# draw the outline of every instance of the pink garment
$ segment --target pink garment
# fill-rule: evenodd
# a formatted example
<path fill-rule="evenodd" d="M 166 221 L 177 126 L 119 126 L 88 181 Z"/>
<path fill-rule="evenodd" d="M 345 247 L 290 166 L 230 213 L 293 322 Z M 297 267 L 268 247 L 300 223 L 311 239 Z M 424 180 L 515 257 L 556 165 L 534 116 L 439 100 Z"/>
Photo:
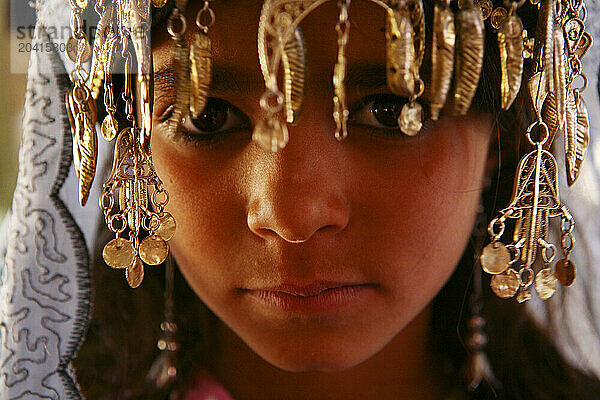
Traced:
<path fill-rule="evenodd" d="M 185 400 L 234 400 L 227 390 L 211 375 L 206 371 L 202 370 L 197 374 L 194 386 L 191 390 L 188 391 L 185 397 Z"/>

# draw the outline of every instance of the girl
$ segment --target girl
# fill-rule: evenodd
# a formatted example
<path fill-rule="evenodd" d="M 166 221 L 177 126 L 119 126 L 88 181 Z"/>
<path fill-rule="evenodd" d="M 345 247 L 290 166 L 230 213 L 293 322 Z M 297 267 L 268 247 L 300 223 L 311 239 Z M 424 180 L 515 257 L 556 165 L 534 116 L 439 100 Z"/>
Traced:
<path fill-rule="evenodd" d="M 334 2 L 325 2 L 300 23 L 307 55 L 303 104 L 294 123 L 289 125 L 289 142 L 276 152 L 265 151 L 251 136 L 265 114 L 259 103 L 265 89 L 255 43 L 262 4 L 252 0 L 210 2 L 215 24 L 206 24 L 212 43 L 212 81 L 203 112 L 181 118 L 181 87 L 171 30 L 180 30 L 190 44 L 199 27 L 172 27 L 174 2 L 155 11 L 152 24 L 153 96 L 151 148 L 153 165 L 168 194 L 167 210 L 178 224 L 170 246 L 175 272 L 146 268 L 144 283 L 135 291 L 126 287 L 121 274 L 107 268 L 99 254 L 112 236 L 100 233 L 93 243 L 93 302 L 89 325 L 82 319 L 85 338 L 72 364 L 79 387 L 86 398 L 279 399 L 459 399 L 463 398 L 540 399 L 600 399 L 600 384 L 591 372 L 584 372 L 567 363 L 548 329 L 537 322 L 524 305 L 497 298 L 489 288 L 490 276 L 482 278 L 478 258 L 487 239 L 486 222 L 509 202 L 519 158 L 530 149 L 522 136 L 532 119 L 525 87 L 508 111 L 501 111 L 499 59 L 495 30 L 487 26 L 485 59 L 478 90 L 467 115 L 453 115 L 451 100 L 436 121 L 432 120 L 431 50 L 432 3 L 425 1 L 426 51 L 420 74 L 425 90 L 417 100 L 428 112 L 418 132 L 409 135 L 398 124 L 403 109 L 411 100 L 391 93 L 386 82 L 385 10 L 373 2 L 355 0 L 349 8 L 350 37 L 345 53 L 347 61 L 346 88 L 348 138 L 337 141 L 335 120 L 331 118 L 332 72 L 337 59 L 340 10 Z M 527 32 L 536 32 L 537 6 L 527 4 L 519 9 Z M 205 4 L 191 0 L 184 15 L 191 22 Z M 114 76 L 115 94 L 126 83 Z M 581 311 L 591 319 L 593 307 Z"/>

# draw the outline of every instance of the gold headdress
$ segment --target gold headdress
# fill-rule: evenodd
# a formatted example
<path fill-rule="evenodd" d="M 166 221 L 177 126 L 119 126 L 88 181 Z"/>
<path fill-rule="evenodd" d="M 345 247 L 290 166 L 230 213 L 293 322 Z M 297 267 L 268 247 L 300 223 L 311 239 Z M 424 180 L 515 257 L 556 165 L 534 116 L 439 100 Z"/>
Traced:
<path fill-rule="evenodd" d="M 567 181 L 571 186 L 579 175 L 589 139 L 588 115 L 581 94 L 587 84 L 580 62 L 593 41 L 585 29 L 586 10 L 583 0 L 530 0 L 527 6 L 539 8 L 536 36 L 529 38 L 518 15 L 526 0 L 504 2 L 503 6 L 495 8 L 491 0 L 435 0 L 431 40 L 430 117 L 436 121 L 445 105 L 455 115 L 466 115 L 475 95 L 482 69 L 486 28 L 496 31 L 501 75 L 499 91 L 501 109 L 508 110 L 513 103 L 524 81 L 528 86 L 534 118 L 524 135 L 534 149 L 522 158 L 516 175 L 512 200 L 488 226 L 492 242 L 483 249 L 481 267 L 492 276 L 492 289 L 500 297 L 507 298 L 515 296 L 521 302 L 531 298 L 531 285 L 542 299 L 550 298 L 558 282 L 566 286 L 572 283 L 576 271 L 569 258 L 573 245 L 573 217 L 559 199 L 556 160 L 549 150 L 556 134 L 564 134 Z M 141 283 L 145 264 L 154 265 L 162 263 L 168 255 L 167 241 L 174 235 L 175 221 L 165 209 L 169 197 L 153 167 L 149 143 L 151 128 L 150 47 L 151 5 L 149 0 L 97 0 L 95 8 L 101 17 L 92 51 L 82 28 L 82 15 L 90 0 L 70 0 L 73 12 L 71 22 L 76 50 L 72 55 L 76 66 L 72 75 L 73 87 L 66 96 L 73 135 L 73 149 L 81 203 L 85 204 L 94 175 L 97 150 L 95 100 L 103 90 L 107 115 L 102 123 L 102 135 L 107 140 L 116 139 L 113 169 L 100 200 L 107 224 L 116 237 L 104 247 L 104 259 L 110 267 L 126 269 L 127 282 L 134 288 Z M 287 123 L 296 123 L 301 112 L 304 92 L 306 60 L 304 40 L 299 24 L 309 13 L 327 0 L 264 0 L 258 28 L 258 56 L 265 84 L 260 104 L 266 115 L 254 128 L 253 139 L 265 149 L 276 152 L 288 142 Z M 421 129 L 424 112 L 419 99 L 427 87 L 420 75 L 426 44 L 423 0 L 369 0 L 386 9 L 386 32 L 387 84 L 391 92 L 409 99 L 398 117 L 398 126 L 407 135 L 417 135 Z M 205 0 L 196 17 L 197 30 L 191 43 L 186 43 L 185 0 L 176 0 L 167 28 L 172 39 L 177 91 L 176 121 L 199 115 L 205 106 L 211 78 L 211 43 L 209 31 L 216 18 L 209 1 Z M 338 55 L 333 71 L 333 116 L 336 126 L 335 137 L 342 141 L 348 134 L 348 112 L 345 93 L 346 51 L 350 30 L 349 11 L 351 0 L 338 0 L 339 16 L 335 29 L 338 35 Z M 118 56 L 124 60 L 125 84 L 122 96 L 128 127 L 117 127 L 115 98 L 112 82 L 112 72 Z M 561 217 L 561 246 L 564 258 L 552 266 L 559 250 L 550 242 L 548 229 L 550 218 Z M 501 241 L 508 219 L 516 220 L 512 243 L 505 245 Z M 524 76 L 524 60 L 530 58 L 534 67 L 532 76 Z M 93 61 L 89 75 L 82 66 L 93 52 Z M 283 66 L 283 91 L 278 88 L 279 66 Z M 137 77 L 137 97 L 133 96 L 133 75 Z M 166 0 L 155 0 L 151 6 L 164 7 Z M 138 70 L 132 72 L 134 55 Z M 535 263 L 542 259 L 542 269 Z"/>

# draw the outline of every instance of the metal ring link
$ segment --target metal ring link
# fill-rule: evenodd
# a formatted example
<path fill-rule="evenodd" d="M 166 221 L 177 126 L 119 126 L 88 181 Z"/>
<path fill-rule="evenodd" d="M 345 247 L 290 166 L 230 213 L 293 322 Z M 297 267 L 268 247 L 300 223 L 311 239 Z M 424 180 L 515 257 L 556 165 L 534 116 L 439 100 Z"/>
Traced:
<path fill-rule="evenodd" d="M 530 286 L 534 281 L 535 277 L 535 273 L 531 267 L 526 267 L 521 269 L 518 273 L 518 277 L 520 285 L 526 288 Z M 527 278 L 528 279 L 524 280 L 524 275 L 527 274 Z"/>
<path fill-rule="evenodd" d="M 110 230 L 116 233 L 120 233 L 124 231 L 126 229 L 127 225 L 126 219 L 123 215 L 119 213 L 120 214 L 115 214 L 110 217 L 109 216 L 108 226 Z M 115 227 L 115 221 L 119 222 L 123 223 L 121 227 Z"/>
<path fill-rule="evenodd" d="M 214 11 L 210 8 L 209 3 L 210 2 L 206 1 L 203 7 L 199 11 L 197 14 L 196 19 L 196 25 L 206 33 L 210 27 L 214 24 L 215 20 L 215 15 Z M 201 21 L 203 17 L 208 12 L 209 17 L 209 21 L 206 25 L 201 23 Z"/>
<path fill-rule="evenodd" d="M 114 198 L 112 193 L 108 192 L 103 192 L 101 196 L 100 195 L 99 204 L 101 209 L 105 211 L 109 211 L 113 208 L 114 204 Z M 108 200 L 108 204 L 106 204 L 107 198 Z"/>
<path fill-rule="evenodd" d="M 151 200 L 154 205 L 158 207 L 164 207 L 168 204 L 169 200 L 169 196 L 167 191 L 164 189 L 161 189 L 157 190 L 152 193 Z M 158 196 L 160 195 L 164 196 L 164 200 L 161 200 L 157 199 L 157 195 Z"/>
<path fill-rule="evenodd" d="M 506 245 L 506 247 L 510 252 L 514 252 L 514 255 L 509 263 L 509 265 L 513 265 L 514 264 L 520 259 L 521 253 L 521 248 L 516 246 L 515 244 L 508 244 L 510 245 Z"/>
<path fill-rule="evenodd" d="M 547 242 L 541 238 L 539 240 L 538 238 L 538 243 L 542 245 L 543 246 L 542 251 L 542 256 L 543 260 L 547 263 L 549 263 L 553 261 L 556 255 L 556 246 L 553 244 Z M 552 251 L 550 255 L 548 255 L 548 251 L 552 250 L 550 251 Z"/>
<path fill-rule="evenodd" d="M 546 123 L 540 120 L 535 120 L 528 128 L 526 134 L 526 136 L 529 142 L 534 146 L 540 145 L 544 145 L 549 138 L 549 131 L 547 126 Z M 534 141 L 531 137 L 531 135 L 532 129 L 537 126 L 541 127 L 540 128 L 544 133 L 544 135 L 540 141 Z"/>
<path fill-rule="evenodd" d="M 503 234 L 505 229 L 505 225 L 504 222 L 497 218 L 493 218 L 495 219 L 491 220 L 488 226 L 488 233 L 495 239 L 493 240 L 498 240 L 502 235 Z M 497 222 L 499 225 L 499 232 L 497 233 L 494 232 L 494 228 L 496 225 Z"/>
<path fill-rule="evenodd" d="M 85 33 L 83 29 L 83 23 L 82 19 L 81 12 L 76 12 L 71 15 L 70 21 L 70 25 L 72 32 L 72 36 L 76 39 L 80 40 L 86 38 Z"/>
<path fill-rule="evenodd" d="M 566 232 L 568 233 L 563 234 L 561 238 L 561 244 L 562 248 L 565 253 L 569 253 L 573 248 L 574 242 L 575 244 L 575 239 L 572 233 L 570 232 Z"/>
<path fill-rule="evenodd" d="M 283 105 L 284 101 L 284 97 L 282 92 L 276 89 L 275 90 L 271 89 L 267 89 L 261 97 L 260 101 L 260 105 L 262 109 L 272 115 L 280 111 Z M 276 103 L 272 106 L 269 102 L 270 99 L 274 99 Z"/>
<path fill-rule="evenodd" d="M 185 32 L 187 28 L 187 22 L 185 16 L 179 12 L 179 11 L 176 7 L 173 12 L 169 18 L 167 26 L 167 30 L 169 34 L 173 39 L 177 39 L 182 37 Z M 176 31 L 174 25 L 178 19 L 181 23 L 181 27 L 180 31 Z"/>
<path fill-rule="evenodd" d="M 573 232 L 575 224 L 573 219 L 574 218 L 571 217 L 567 218 L 562 218 L 561 221 L 561 232 L 564 234 Z"/>

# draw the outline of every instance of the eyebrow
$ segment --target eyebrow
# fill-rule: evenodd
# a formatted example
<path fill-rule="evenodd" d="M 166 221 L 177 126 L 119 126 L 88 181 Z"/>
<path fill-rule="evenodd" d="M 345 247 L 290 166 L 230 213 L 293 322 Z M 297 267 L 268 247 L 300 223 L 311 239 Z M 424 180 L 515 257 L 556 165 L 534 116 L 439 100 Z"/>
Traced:
<path fill-rule="evenodd" d="M 224 64 L 221 63 L 213 65 L 212 72 L 212 78 L 210 86 L 210 91 L 216 93 L 232 93 L 249 94 L 255 90 L 264 88 L 262 77 L 262 72 L 259 80 L 245 68 L 238 65 Z M 347 90 L 362 90 L 377 89 L 386 86 L 386 69 L 385 65 L 365 63 L 349 64 L 346 79 L 346 84 Z M 175 80 L 174 67 L 172 62 L 162 66 L 154 72 L 154 82 L 156 89 L 165 91 L 172 90 L 175 86 Z M 319 82 L 312 83 L 330 89 L 333 85 L 331 79 L 320 79 Z"/>

